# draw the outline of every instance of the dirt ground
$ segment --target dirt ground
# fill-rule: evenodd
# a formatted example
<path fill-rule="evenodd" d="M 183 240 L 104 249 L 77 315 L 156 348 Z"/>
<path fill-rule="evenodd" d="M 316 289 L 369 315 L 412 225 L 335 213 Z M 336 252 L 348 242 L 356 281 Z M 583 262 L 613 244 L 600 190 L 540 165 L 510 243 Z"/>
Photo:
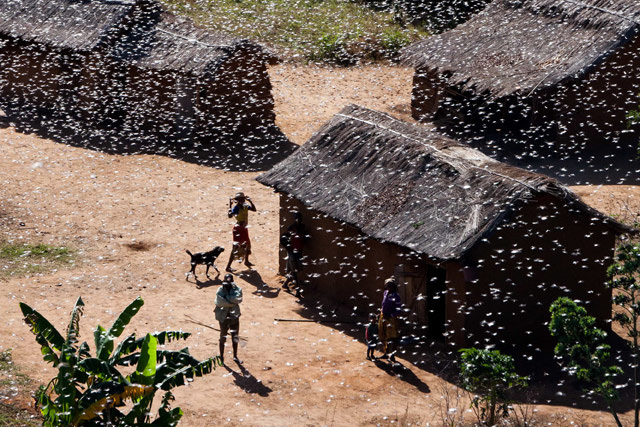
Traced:
<path fill-rule="evenodd" d="M 80 253 L 76 266 L 42 275 L 1 280 L 0 351 L 11 348 L 15 361 L 23 371 L 42 383 L 54 376 L 54 370 L 43 362 L 38 347 L 23 321 L 17 303 L 26 301 L 63 330 L 76 297 L 82 296 L 86 306 L 82 324 L 82 338 L 93 346 L 93 329 L 98 324 L 109 327 L 117 314 L 138 295 L 146 304 L 125 332 L 143 334 L 153 330 L 178 329 L 194 333 L 186 343 L 195 356 L 202 359 L 218 353 L 218 332 L 194 322 L 214 326 L 213 300 L 220 281 L 185 281 L 189 258 L 184 250 L 201 251 L 219 245 L 227 247 L 217 264 L 221 269 L 227 261 L 232 221 L 226 217 L 227 198 L 241 190 L 253 198 L 258 210 L 249 217 L 256 264 L 251 271 L 239 267 L 236 280 L 244 292 L 240 355 L 245 362 L 242 369 L 233 363 L 176 390 L 176 405 L 186 411 L 181 426 L 233 425 L 266 426 L 419 425 L 442 425 L 446 419 L 467 412 L 467 401 L 456 399 L 454 390 L 430 365 L 418 367 L 401 356 L 402 368 L 394 369 L 367 361 L 360 326 L 274 321 L 278 318 L 308 320 L 334 308 L 311 301 L 301 303 L 292 295 L 280 291 L 281 278 L 277 276 L 278 196 L 254 180 L 256 172 L 228 172 L 156 155 L 113 155 L 69 146 L 17 132 L 10 127 L 0 130 L 0 238 L 14 242 L 37 242 L 74 247 Z M 349 102 L 408 118 L 412 70 L 386 66 L 334 70 L 281 64 L 271 70 L 279 126 L 294 143 L 304 143 L 320 125 Z M 574 187 L 587 202 L 609 214 L 635 218 L 640 210 L 640 188 L 631 186 Z M 536 404 L 535 418 L 556 425 L 611 425 L 612 419 L 607 413 L 565 406 Z"/>

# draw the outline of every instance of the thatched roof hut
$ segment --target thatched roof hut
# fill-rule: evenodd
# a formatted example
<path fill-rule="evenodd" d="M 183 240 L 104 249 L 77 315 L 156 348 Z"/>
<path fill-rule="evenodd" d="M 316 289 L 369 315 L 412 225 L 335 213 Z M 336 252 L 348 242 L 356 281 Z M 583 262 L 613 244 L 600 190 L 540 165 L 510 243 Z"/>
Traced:
<path fill-rule="evenodd" d="M 81 123 L 116 132 L 127 128 L 127 138 L 135 145 L 166 149 L 167 145 L 188 150 L 198 143 L 221 147 L 227 155 L 238 149 L 257 157 L 279 151 L 280 147 L 270 146 L 263 141 L 283 141 L 284 137 L 276 126 L 267 66 L 276 58 L 260 45 L 247 40 L 199 28 L 191 20 L 170 14 L 157 0 L 8 0 L 0 4 L 0 102 L 19 117 L 27 108 L 38 117 L 40 113 L 65 114 L 57 122 L 67 129 L 79 128 L 67 120 L 70 116 Z M 247 147 L 237 141 L 247 142 L 261 149 Z"/>
<path fill-rule="evenodd" d="M 3 0 L 0 4 L 0 34 L 15 39 L 32 42 L 54 47 L 78 50 L 91 50 L 100 44 L 123 20 L 136 4 L 134 0 L 73 1 L 67 0 Z"/>
<path fill-rule="evenodd" d="M 295 153 L 269 171 L 258 177 L 258 181 L 295 197 L 311 208 L 356 227 L 366 234 L 382 241 L 391 242 L 440 260 L 458 259 L 477 242 L 496 228 L 515 204 L 544 193 L 571 206 L 578 213 L 610 225 L 621 232 L 626 228 L 583 203 L 575 194 L 551 178 L 502 163 L 430 129 L 400 121 L 386 114 L 350 105 L 340 112 Z"/>
<path fill-rule="evenodd" d="M 412 116 L 418 120 L 434 122 L 449 135 L 469 141 L 481 141 L 482 146 L 497 145 L 506 148 L 518 157 L 531 156 L 530 162 L 535 163 L 542 157 L 571 158 L 571 163 L 582 170 L 595 170 L 597 160 L 615 155 L 633 156 L 637 142 L 637 128 L 628 129 L 626 114 L 638 107 L 640 86 L 636 71 L 640 65 L 639 3 L 620 0 L 495 0 L 470 20 L 447 32 L 430 37 L 405 48 L 401 56 L 401 63 L 415 67 L 412 100 Z"/>
<path fill-rule="evenodd" d="M 611 314 L 611 292 L 606 286 L 606 268 L 613 254 L 616 236 L 633 230 L 586 205 L 575 194 L 551 178 L 501 163 L 428 127 L 402 122 L 389 115 L 350 105 L 337 114 L 292 155 L 256 179 L 280 192 L 280 231 L 285 233 L 294 210 L 301 213 L 310 237 L 302 250 L 306 263 L 303 273 L 309 282 L 308 291 L 319 291 L 320 297 L 347 304 L 355 310 L 370 312 L 379 306 L 383 280 L 394 275 L 401 284 L 401 296 L 410 313 L 407 325 L 416 325 L 415 334 L 432 336 L 456 345 L 495 346 L 527 356 L 549 355 L 552 344 L 545 324 L 550 303 L 563 294 L 583 301 L 605 329 Z M 283 257 L 279 272 L 285 273 Z"/>
<path fill-rule="evenodd" d="M 601 62 L 614 51 L 634 38 L 640 24 L 640 7 L 637 3 L 624 0 L 495 0 L 472 19 L 450 31 L 420 41 L 406 48 L 401 59 L 403 63 L 420 69 L 429 68 L 445 75 L 449 86 L 461 84 L 477 93 L 487 92 L 489 96 L 496 98 L 517 92 L 525 94 L 551 87 L 565 80 L 579 78 Z"/>
<path fill-rule="evenodd" d="M 221 33 L 212 32 L 198 27 L 189 19 L 179 17 L 158 9 L 155 13 L 148 15 L 145 21 L 139 23 L 117 41 L 112 53 L 116 59 L 134 64 L 141 68 L 165 71 L 173 71 L 195 75 L 202 75 L 208 72 L 215 72 L 216 67 L 235 52 L 242 49 L 249 50 L 257 57 L 263 60 L 275 61 L 275 57 L 261 46 L 244 39 Z"/>

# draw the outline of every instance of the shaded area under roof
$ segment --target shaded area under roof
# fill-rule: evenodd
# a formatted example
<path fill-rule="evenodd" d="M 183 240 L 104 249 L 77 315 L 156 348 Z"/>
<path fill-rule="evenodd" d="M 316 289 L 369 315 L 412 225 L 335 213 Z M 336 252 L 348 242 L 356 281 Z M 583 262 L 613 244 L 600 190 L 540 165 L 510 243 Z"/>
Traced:
<path fill-rule="evenodd" d="M 459 258 L 480 239 L 500 223 L 514 203 L 545 193 L 564 201 L 595 220 L 607 222 L 619 233 L 631 231 L 581 202 L 577 196 L 551 178 L 498 162 L 473 149 L 422 126 L 405 123 L 386 114 L 351 105 L 344 108 L 305 144 L 288 158 L 257 178 L 259 182 L 295 197 L 311 208 L 356 227 L 365 234 L 383 241 L 391 242 L 441 260 Z"/>
<path fill-rule="evenodd" d="M 451 86 L 461 84 L 477 93 L 488 92 L 491 97 L 500 97 L 516 92 L 528 94 L 535 90 L 547 88 L 565 79 L 574 77 L 587 72 L 613 51 L 636 35 L 640 21 L 640 3 L 626 0 L 495 0 L 481 12 L 465 23 L 452 30 L 420 41 L 404 49 L 401 56 L 401 63 L 414 67 L 435 70 L 445 76 Z"/>

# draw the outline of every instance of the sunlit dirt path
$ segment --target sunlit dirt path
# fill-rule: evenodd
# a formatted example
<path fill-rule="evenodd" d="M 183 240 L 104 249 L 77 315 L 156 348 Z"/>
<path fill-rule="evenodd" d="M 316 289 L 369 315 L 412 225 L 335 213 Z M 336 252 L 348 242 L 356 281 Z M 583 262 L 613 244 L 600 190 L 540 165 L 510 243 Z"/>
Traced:
<path fill-rule="evenodd" d="M 277 195 L 254 180 L 256 173 L 227 172 L 159 156 L 116 156 L 63 145 L 0 128 L 0 232 L 3 240 L 69 245 L 80 252 L 76 267 L 47 274 L 2 280 L 0 294 L 0 350 L 11 348 L 17 365 L 41 383 L 51 378 L 55 371 L 42 361 L 38 346 L 22 321 L 17 302 L 25 301 L 40 311 L 62 330 L 66 325 L 70 309 L 79 295 L 86 302 L 81 338 L 93 345 L 93 329 L 98 323 L 108 327 L 117 315 L 134 297 L 143 296 L 145 305 L 126 331 L 140 335 L 154 330 L 181 329 L 195 334 L 185 343 L 196 357 L 203 358 L 217 354 L 217 332 L 194 322 L 215 326 L 212 303 L 220 282 L 213 280 L 198 284 L 185 280 L 189 260 L 184 250 L 205 250 L 217 244 L 228 248 L 217 264 L 220 269 L 227 261 L 231 223 L 226 214 L 227 198 L 239 190 L 249 194 L 255 202 L 258 210 L 249 217 L 256 265 L 252 271 L 239 270 L 236 281 L 244 290 L 240 356 L 245 362 L 243 372 L 235 363 L 176 391 L 176 404 L 185 411 L 182 426 L 236 425 L 267 426 L 296 425 L 441 425 L 448 413 L 447 402 L 460 413 L 468 409 L 466 397 L 456 401 L 450 384 L 440 378 L 433 362 L 438 356 L 433 352 L 420 368 L 400 357 L 404 369 L 394 371 L 365 360 L 362 327 L 353 324 L 332 325 L 303 322 L 275 322 L 275 318 L 306 320 L 335 309 L 329 305 L 312 302 L 301 304 L 292 295 L 281 292 L 277 274 L 278 210 Z M 310 67 L 278 66 L 271 70 L 279 125 L 292 141 L 301 144 L 325 121 L 350 102 L 408 117 L 412 71 L 384 66 L 333 70 Z M 607 425 L 611 420 L 607 413 L 538 404 L 538 419 L 558 425 L 582 424 Z M 579 193 L 604 211 L 618 207 L 616 200 L 628 196 L 628 207 L 638 213 L 640 191 L 635 187 L 610 189 L 578 188 Z M 350 320 L 347 310 L 336 310 L 336 319 Z"/>

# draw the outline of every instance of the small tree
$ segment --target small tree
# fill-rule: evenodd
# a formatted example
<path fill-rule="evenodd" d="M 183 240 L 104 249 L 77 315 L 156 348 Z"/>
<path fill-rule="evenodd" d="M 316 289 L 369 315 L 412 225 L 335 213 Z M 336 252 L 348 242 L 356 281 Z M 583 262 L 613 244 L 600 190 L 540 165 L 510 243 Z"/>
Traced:
<path fill-rule="evenodd" d="M 158 350 L 156 346 L 176 340 L 189 338 L 190 334 L 179 331 L 165 331 L 147 335 L 143 338 L 136 338 L 135 334 L 130 335 L 114 348 L 114 340 L 120 336 L 127 325 L 143 304 L 141 297 L 134 300 L 118 317 L 108 331 L 99 325 L 94 332 L 96 356 L 91 356 L 89 345 L 85 342 L 78 345 L 79 323 L 84 307 L 82 299 L 78 298 L 71 314 L 71 318 L 64 337 L 46 318 L 26 304 L 20 302 L 20 307 L 41 349 L 44 359 L 58 369 L 58 375 L 45 386 L 41 386 L 35 395 L 44 418 L 43 425 L 48 426 L 108 425 L 115 426 L 147 425 L 170 426 L 176 425 L 183 414 L 180 408 L 171 409 L 170 404 L 173 399 L 171 389 L 185 384 L 185 379 L 210 373 L 221 360 L 217 356 L 201 362 L 192 357 L 186 348 L 178 351 Z M 151 407 L 157 390 L 165 391 L 157 416 L 151 422 Z M 128 398 L 134 403 L 126 415 L 118 410 Z M 135 367 L 135 371 L 125 376 L 118 370 L 127 366 Z"/>
<path fill-rule="evenodd" d="M 620 246 L 617 251 L 615 262 L 608 268 L 609 286 L 614 290 L 613 303 L 621 309 L 615 312 L 613 320 L 626 330 L 628 336 L 631 340 L 630 344 L 633 362 L 634 413 L 634 426 L 639 427 L 640 403 L 640 389 L 638 367 L 640 360 L 639 339 L 640 321 L 640 284 L 638 280 L 640 272 L 640 244 L 629 243 Z"/>
<path fill-rule="evenodd" d="M 503 355 L 498 350 L 481 350 L 474 348 L 460 349 L 462 362 L 460 372 L 463 389 L 476 394 L 472 400 L 472 407 L 479 421 L 491 425 L 495 425 L 497 415 L 508 416 L 509 406 L 506 395 L 507 391 L 516 387 L 526 387 L 528 377 L 520 376 L 516 373 L 512 357 L 508 355 Z"/>
<path fill-rule="evenodd" d="M 551 318 L 549 328 L 551 335 L 557 339 L 557 344 L 554 350 L 556 357 L 568 372 L 584 383 L 584 388 L 587 392 L 601 396 L 605 401 L 618 426 L 622 426 L 618 416 L 612 405 L 618 398 L 613 378 L 622 372 L 620 368 L 614 365 L 607 366 L 610 355 L 610 346 L 604 343 L 606 333 L 595 326 L 595 318 L 587 315 L 587 310 L 565 297 L 559 297 L 550 307 Z"/>

